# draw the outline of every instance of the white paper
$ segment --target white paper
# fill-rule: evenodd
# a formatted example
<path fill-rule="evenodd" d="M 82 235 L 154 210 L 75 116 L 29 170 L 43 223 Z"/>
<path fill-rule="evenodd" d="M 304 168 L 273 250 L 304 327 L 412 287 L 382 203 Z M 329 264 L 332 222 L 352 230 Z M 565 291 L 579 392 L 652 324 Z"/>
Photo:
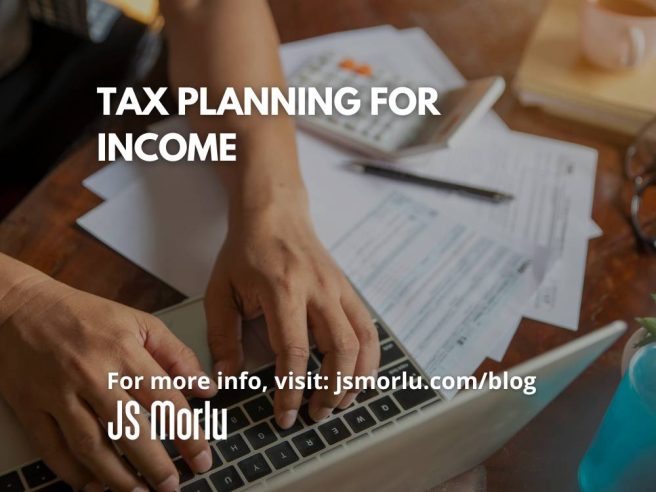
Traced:
<path fill-rule="evenodd" d="M 142 165 L 137 165 L 120 160 L 107 165 L 97 172 L 83 180 L 82 184 L 88 189 L 104 200 L 108 200 L 119 194 L 136 181 L 142 177 L 142 171 L 147 167 Z"/>
<path fill-rule="evenodd" d="M 187 295 L 194 296 L 204 292 L 215 257 L 225 236 L 225 197 L 211 166 L 174 164 L 123 165 L 116 163 L 108 166 L 84 183 L 108 201 L 79 220 L 80 225 L 125 256 Z M 345 171 L 343 163 L 353 155 L 332 144 L 298 133 L 298 144 L 301 167 L 310 197 L 312 212 L 319 236 L 325 244 L 330 244 L 352 226 L 354 221 L 392 191 L 399 190 L 421 200 L 429 198 L 428 203 L 455 218 L 461 217 L 457 199 L 447 194 Z M 282 48 L 283 65 L 289 74 L 311 54 L 327 50 L 343 51 L 441 88 L 458 85 L 463 79 L 444 55 L 421 30 L 409 30 L 400 34 L 389 26 L 332 35 L 286 45 Z M 484 145 L 492 139 L 501 142 L 509 133 L 500 119 L 491 113 L 480 122 L 466 146 L 433 154 L 450 160 L 449 153 Z M 515 319 L 495 328 L 497 345 L 488 344 L 494 358 L 501 358 L 521 318 L 519 313 Z M 547 278 L 558 284 L 563 278 L 576 284 L 578 269 L 567 270 L 564 275 L 556 274 L 557 262 Z M 587 206 L 580 207 L 577 202 L 575 209 L 580 212 L 582 229 L 593 232 Z M 585 250 L 578 254 L 571 247 L 566 262 L 585 264 Z M 158 131 L 182 128 L 179 119 L 168 119 L 161 124 Z M 562 321 L 551 310 L 551 319 L 560 324 L 571 323 L 568 310 Z M 515 247 L 527 241 L 516 241 Z M 396 333 L 401 327 L 391 326 Z"/>
<path fill-rule="evenodd" d="M 415 185 L 413 194 L 433 205 L 457 211 L 459 217 L 468 217 L 470 222 L 479 226 L 500 228 L 513 237 L 535 243 L 550 250 L 552 267 L 562 262 L 566 267 L 551 271 L 525 313 L 532 318 L 573 330 L 577 329 L 590 228 L 596 165 L 596 153 L 593 149 L 525 134 L 512 133 L 494 141 L 481 141 L 464 148 L 452 149 L 406 160 L 393 166 L 432 177 L 505 191 L 514 195 L 515 199 L 509 202 L 498 204 L 476 199 L 456 193 L 435 191 Z M 499 350 L 491 355 L 498 356 Z"/>
<path fill-rule="evenodd" d="M 117 196 L 103 203 L 78 220 L 78 224 L 93 234 L 121 254 L 189 297 L 195 297 L 204 293 L 212 266 L 226 233 L 225 196 L 215 172 L 211 168 L 193 165 L 160 163 L 150 164 L 143 170 L 148 172 L 148 178 L 138 180 Z"/>
<path fill-rule="evenodd" d="M 140 266 L 189 296 L 203 294 L 210 270 L 225 234 L 225 210 L 219 209 L 208 212 L 212 204 L 225 199 L 209 166 L 196 166 L 185 164 L 131 164 L 136 168 L 128 169 L 123 163 L 114 163 L 85 181 L 85 185 L 106 199 L 115 197 L 81 218 L 78 223 L 92 234 Z M 412 75 L 416 80 L 429 82 L 436 87 L 449 87 L 461 82 L 460 76 L 444 56 L 414 56 L 421 51 L 415 43 L 409 45 L 395 29 L 388 26 L 334 34 L 288 44 L 280 49 L 286 73 L 294 71 L 311 55 L 321 51 L 342 51 L 390 69 Z M 345 183 L 358 185 L 358 193 L 348 199 L 367 203 L 363 196 L 375 201 L 398 185 L 392 182 L 380 183 L 354 173 L 343 171 L 342 162 L 353 155 L 337 146 L 299 132 L 297 141 L 302 172 L 308 189 L 312 209 L 316 208 L 321 189 L 342 190 Z M 203 245 L 190 245 L 180 228 L 189 227 L 188 221 L 198 228 L 207 232 Z M 181 118 L 168 118 L 150 128 L 154 132 L 189 130 Z M 347 226 L 341 217 L 332 224 L 316 228 L 324 242 Z M 499 130 L 505 128 L 496 116 L 490 115 L 479 124 Z M 195 183 L 203 183 L 200 189 L 211 195 L 207 203 L 199 203 L 203 194 L 194 191 Z M 420 31 L 412 30 L 405 36 L 409 39 L 423 39 Z M 169 173 L 171 169 L 192 169 L 187 178 L 185 171 Z M 164 210 L 175 208 L 168 213 L 159 213 L 160 207 Z M 188 261 L 193 263 L 188 270 L 184 264 Z M 166 242 L 158 241 L 162 237 L 168 238 Z M 212 218 L 209 224 L 203 218 Z M 126 188 L 129 181 L 134 183 Z"/>
<path fill-rule="evenodd" d="M 415 48 L 415 55 L 421 56 L 424 61 L 434 72 L 439 75 L 441 83 L 447 86 L 456 86 L 466 81 L 446 56 L 431 39 L 421 28 L 413 28 L 400 31 L 401 36 Z M 491 112 L 480 127 L 476 135 L 469 139 L 468 145 L 474 145 L 482 139 L 486 141 L 490 141 L 490 132 L 493 130 L 499 130 L 503 128 L 507 128 L 502 119 L 496 113 Z M 589 219 L 590 225 L 589 238 L 595 238 L 599 237 L 604 233 L 596 223 Z"/>
<path fill-rule="evenodd" d="M 116 196 L 141 179 L 148 179 L 149 175 L 165 172 L 172 167 L 188 165 L 188 162 L 178 163 L 171 163 L 161 162 L 153 163 L 135 162 L 129 163 L 120 159 L 107 165 L 97 172 L 83 180 L 82 184 L 88 189 L 104 200 L 108 200 Z M 172 132 L 185 136 L 192 132 L 185 118 L 179 117 L 168 117 L 148 126 L 148 131 L 161 135 Z M 155 142 L 149 141 L 143 146 L 146 152 L 156 152 Z"/>
<path fill-rule="evenodd" d="M 350 279 L 381 317 L 394 328 L 399 339 L 429 376 L 455 376 L 472 374 L 486 356 L 490 345 L 494 343 L 499 332 L 518 323 L 525 304 L 535 291 L 540 280 L 532 269 L 530 255 L 501 240 L 482 233 L 402 194 L 395 193 L 373 208 L 331 247 L 331 252 Z"/>
<path fill-rule="evenodd" d="M 603 231 L 600 226 L 593 221 L 592 221 L 590 225 L 590 231 L 589 235 L 590 239 L 594 239 L 602 236 L 603 235 Z"/>

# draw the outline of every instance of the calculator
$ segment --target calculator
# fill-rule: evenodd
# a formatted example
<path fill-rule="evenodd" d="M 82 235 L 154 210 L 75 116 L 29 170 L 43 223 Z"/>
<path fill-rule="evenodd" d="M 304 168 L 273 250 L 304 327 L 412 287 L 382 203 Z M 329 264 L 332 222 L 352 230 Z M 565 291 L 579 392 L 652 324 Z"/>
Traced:
<path fill-rule="evenodd" d="M 371 115 L 371 89 L 375 87 L 387 87 L 390 93 L 395 88 L 408 87 L 417 95 L 420 87 L 426 86 L 386 69 L 374 67 L 367 63 L 338 53 L 323 53 L 307 60 L 288 80 L 289 86 L 295 88 L 333 89 L 333 93 L 344 87 L 352 87 L 358 90 L 358 97 L 362 103 L 357 114 L 347 116 L 334 112 L 331 116 L 318 111 L 313 115 L 296 116 L 299 126 L 339 144 L 371 157 L 390 160 L 439 148 L 452 146 L 466 137 L 467 133 L 491 108 L 503 92 L 505 85 L 503 78 L 494 76 L 468 82 L 462 87 L 445 91 L 438 91 L 436 106 L 441 115 L 411 113 L 406 116 L 399 116 L 386 105 L 380 105 L 378 115 Z"/>

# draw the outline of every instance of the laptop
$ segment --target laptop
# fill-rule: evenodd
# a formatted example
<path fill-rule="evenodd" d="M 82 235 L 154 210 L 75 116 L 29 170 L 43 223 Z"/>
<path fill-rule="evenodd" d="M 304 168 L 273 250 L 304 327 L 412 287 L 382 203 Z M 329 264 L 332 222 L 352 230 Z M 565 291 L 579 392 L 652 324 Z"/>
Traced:
<path fill-rule="evenodd" d="M 306 403 L 301 409 L 299 420 L 291 429 L 283 430 L 276 426 L 273 415 L 272 394 L 252 391 L 222 391 L 211 401 L 217 408 L 228 408 L 228 439 L 211 443 L 214 460 L 212 469 L 203 475 L 193 475 L 170 442 L 163 443 L 179 470 L 182 492 L 222 492 L 254 487 L 272 491 L 309 490 L 426 490 L 474 467 L 495 452 L 549 403 L 626 330 L 624 322 L 616 322 L 513 368 L 508 375 L 523 378 L 535 376 L 535 394 L 528 396 L 521 391 L 483 389 L 464 391 L 449 401 L 433 390 L 368 390 L 361 393 L 352 406 L 319 423 L 312 422 L 308 417 Z M 16 419 L 4 402 L 0 400 L 0 492 L 20 492 L 27 489 L 48 492 L 71 490 L 46 467 L 33 450 Z M 197 298 L 157 313 L 178 337 L 195 350 L 210 375 L 211 358 L 206 341 L 203 301 Z M 402 374 L 426 376 L 386 325 L 374 316 L 381 343 L 381 375 L 393 376 Z M 263 334 L 264 326 L 245 329 L 246 354 L 256 354 L 245 363 L 271 388 L 273 384 L 273 364 L 261 362 L 267 355 Z M 313 350 L 307 369 L 315 372 L 321 364 L 321 354 Z M 193 399 L 192 406 L 204 403 Z"/>

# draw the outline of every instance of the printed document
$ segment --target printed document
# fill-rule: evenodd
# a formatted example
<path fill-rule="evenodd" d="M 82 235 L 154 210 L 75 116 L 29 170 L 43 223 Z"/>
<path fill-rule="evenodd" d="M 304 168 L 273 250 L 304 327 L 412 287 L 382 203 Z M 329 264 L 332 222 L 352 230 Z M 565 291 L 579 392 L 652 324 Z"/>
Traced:
<path fill-rule="evenodd" d="M 551 271 L 525 312 L 528 317 L 574 330 L 578 324 L 588 243 L 592 230 L 590 221 L 596 170 L 596 153 L 593 149 L 530 135 L 508 132 L 502 138 L 412 158 L 395 165 L 410 172 L 471 185 L 497 189 L 515 196 L 514 200 L 500 204 L 492 203 L 456 193 L 445 193 L 414 185 L 405 185 L 403 192 L 409 193 L 407 188 L 413 186 L 412 194 L 436 206 L 448 208 L 478 227 L 500 229 L 517 239 L 531 242 L 549 250 Z"/>
<path fill-rule="evenodd" d="M 541 280 L 532 267 L 531 253 L 452 219 L 445 214 L 399 193 L 394 193 L 372 209 L 331 247 L 331 252 L 350 279 L 377 312 L 395 331 L 400 340 L 429 376 L 470 375 L 484 359 L 490 346 L 507 326 L 516 326 L 526 302 L 533 295 Z"/>

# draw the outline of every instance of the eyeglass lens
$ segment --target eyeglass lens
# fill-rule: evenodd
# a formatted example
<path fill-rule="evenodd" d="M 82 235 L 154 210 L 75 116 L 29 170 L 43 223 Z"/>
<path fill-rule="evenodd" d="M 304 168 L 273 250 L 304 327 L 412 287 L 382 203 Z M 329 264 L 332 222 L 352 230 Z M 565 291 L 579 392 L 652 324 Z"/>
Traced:
<path fill-rule="evenodd" d="M 634 197 L 634 203 L 632 207 L 632 219 L 639 235 L 653 247 L 656 247 L 656 176 L 653 176 L 640 184 Z"/>
<path fill-rule="evenodd" d="M 631 179 L 656 172 L 656 119 L 643 128 L 627 151 L 625 162 L 625 172 L 627 177 Z"/>

